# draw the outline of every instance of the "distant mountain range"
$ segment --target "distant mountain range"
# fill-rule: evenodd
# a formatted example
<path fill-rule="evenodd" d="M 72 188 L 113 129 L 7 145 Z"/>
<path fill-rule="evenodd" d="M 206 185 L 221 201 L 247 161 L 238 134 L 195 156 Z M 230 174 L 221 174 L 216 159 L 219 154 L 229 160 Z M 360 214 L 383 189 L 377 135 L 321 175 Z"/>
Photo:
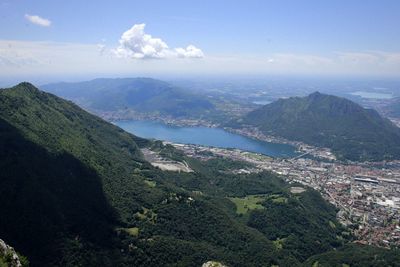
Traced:
<path fill-rule="evenodd" d="M 205 98 L 171 85 L 163 81 L 147 78 L 130 78 L 108 79 L 103 78 L 89 81 L 72 83 L 54 83 L 41 86 L 42 90 L 55 94 L 59 96 L 73 101 L 86 109 L 96 112 L 110 112 L 127 111 L 131 110 L 136 112 L 157 115 L 177 117 L 202 117 L 206 116 L 214 111 L 215 107 L 213 103 Z"/>
<path fill-rule="evenodd" d="M 315 266 L 316 262 L 326 262 L 339 266 L 349 262 L 355 266 L 365 260 L 365 253 L 375 253 L 372 260 L 388 266 L 400 261 L 397 250 L 383 251 L 367 246 L 349 245 L 353 255 L 344 254 L 341 249 L 333 258 L 328 252 L 335 248 L 340 248 L 351 239 L 348 232 L 336 219 L 336 209 L 321 198 L 320 194 L 310 188 L 299 194 L 291 194 L 289 185 L 279 177 L 267 172 L 248 174 L 232 174 L 228 170 L 243 163 L 220 159 L 209 160 L 205 162 L 186 157 L 172 147 L 139 138 L 83 110 L 71 102 L 41 91 L 28 83 L 22 83 L 12 88 L 0 90 L 0 237 L 17 251 L 25 255 L 33 266 L 199 266 L 211 260 L 222 262 L 228 266 Z M 185 160 L 195 172 L 191 173 L 162 172 L 145 161 L 139 148 L 145 146 L 175 160 Z M 236 205 L 231 199 L 248 202 L 247 195 L 256 195 L 259 201 L 252 204 L 258 207 L 239 214 Z M 0 264 L 8 261 L 7 256 L 0 255 Z"/>
<path fill-rule="evenodd" d="M 400 159 L 400 129 L 396 127 L 388 120 L 382 117 L 374 110 L 366 109 L 347 99 L 315 92 L 306 97 L 293 97 L 286 99 L 281 99 L 251 112 L 238 123 L 255 126 L 266 134 L 283 137 L 287 139 L 301 141 L 313 145 L 331 148 L 338 158 L 359 161 L 372 161 Z"/>

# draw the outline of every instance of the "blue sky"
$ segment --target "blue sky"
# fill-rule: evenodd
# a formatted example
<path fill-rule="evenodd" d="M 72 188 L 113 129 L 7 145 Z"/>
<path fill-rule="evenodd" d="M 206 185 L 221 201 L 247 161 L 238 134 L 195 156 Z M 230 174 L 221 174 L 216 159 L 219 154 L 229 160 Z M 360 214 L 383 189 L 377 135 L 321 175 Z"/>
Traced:
<path fill-rule="evenodd" d="M 57 75 L 78 73 L 119 75 L 154 74 L 180 72 L 191 74 L 213 73 L 274 74 L 366 75 L 398 77 L 400 66 L 400 1 L 381 0 L 291 1 L 287 0 L 275 1 L 217 1 L 120 1 L 0 0 L 0 71 L 13 75 L 41 74 L 39 67 L 45 72 Z M 154 45 L 165 44 L 169 48 L 159 50 L 155 53 L 142 50 L 130 50 L 137 40 L 142 40 L 137 35 L 137 31 L 162 41 Z M 28 16 L 36 16 L 49 21 L 47 27 Z M 121 36 L 134 26 L 146 24 L 127 33 L 125 39 Z M 118 47 L 123 50 L 115 57 Z M 188 49 L 187 45 L 193 45 L 193 50 Z M 124 44 L 119 43 L 123 38 Z"/>

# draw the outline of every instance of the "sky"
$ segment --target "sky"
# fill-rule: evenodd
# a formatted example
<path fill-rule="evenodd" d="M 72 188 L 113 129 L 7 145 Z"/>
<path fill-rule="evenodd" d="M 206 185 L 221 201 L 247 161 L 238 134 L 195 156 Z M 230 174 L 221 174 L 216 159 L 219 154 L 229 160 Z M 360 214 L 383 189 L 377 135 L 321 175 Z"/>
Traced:
<path fill-rule="evenodd" d="M 125 1 L 57 0 L 0 0 L 0 80 L 33 78 L 46 80 L 57 79 L 82 79 L 86 77 L 95 77 L 217 75 L 271 75 L 348 76 L 400 78 L 400 0 L 337 0 L 333 1 L 307 0 L 252 0 L 240 1 L 216 0 L 188 1 L 168 0 Z"/>

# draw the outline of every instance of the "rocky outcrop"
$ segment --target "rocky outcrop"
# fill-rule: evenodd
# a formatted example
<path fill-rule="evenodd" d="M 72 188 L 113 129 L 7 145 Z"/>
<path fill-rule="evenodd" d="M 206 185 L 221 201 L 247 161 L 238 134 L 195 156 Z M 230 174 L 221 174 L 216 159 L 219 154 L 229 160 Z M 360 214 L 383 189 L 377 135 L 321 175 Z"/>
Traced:
<path fill-rule="evenodd" d="M 19 256 L 13 248 L 5 243 L 4 241 L 0 239 L 0 265 L 3 266 L 2 264 L 4 264 L 9 267 L 21 267 L 23 266 L 20 260 Z"/>

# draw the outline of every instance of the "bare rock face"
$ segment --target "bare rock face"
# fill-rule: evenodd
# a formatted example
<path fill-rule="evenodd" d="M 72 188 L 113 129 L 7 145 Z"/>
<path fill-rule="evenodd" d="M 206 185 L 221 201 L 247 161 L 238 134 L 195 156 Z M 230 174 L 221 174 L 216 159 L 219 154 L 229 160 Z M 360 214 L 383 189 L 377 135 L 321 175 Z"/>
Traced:
<path fill-rule="evenodd" d="M 22 265 L 19 257 L 15 250 L 10 246 L 8 246 L 1 238 L 0 241 L 0 263 L 3 263 L 7 265 L 5 266 L 12 267 L 22 267 Z"/>

